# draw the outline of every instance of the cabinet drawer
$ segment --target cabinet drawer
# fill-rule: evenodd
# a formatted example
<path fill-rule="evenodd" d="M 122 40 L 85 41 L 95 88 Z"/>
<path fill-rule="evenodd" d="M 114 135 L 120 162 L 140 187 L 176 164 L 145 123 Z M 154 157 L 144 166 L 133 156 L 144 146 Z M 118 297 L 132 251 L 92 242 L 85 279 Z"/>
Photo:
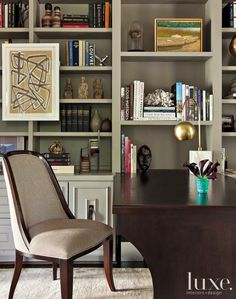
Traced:
<path fill-rule="evenodd" d="M 5 218 L 3 219 L 10 218 L 9 206 L 8 201 L 8 197 L 6 196 L 0 196 L 0 218 Z"/>
<path fill-rule="evenodd" d="M 0 188 L 2 189 L 6 189 L 6 187 L 5 180 L 1 180 L 0 183 Z"/>
<path fill-rule="evenodd" d="M 72 212 L 76 218 L 85 219 L 90 219 L 102 222 L 109 225 L 112 225 L 111 216 L 111 210 L 112 186 L 113 186 L 111 182 L 69 182 L 69 206 Z"/>

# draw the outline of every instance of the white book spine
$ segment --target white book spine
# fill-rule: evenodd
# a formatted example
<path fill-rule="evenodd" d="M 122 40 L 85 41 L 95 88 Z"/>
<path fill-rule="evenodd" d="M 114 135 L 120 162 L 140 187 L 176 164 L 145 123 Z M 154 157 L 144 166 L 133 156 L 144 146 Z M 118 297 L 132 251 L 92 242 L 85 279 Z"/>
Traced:
<path fill-rule="evenodd" d="M 120 110 L 120 115 L 121 121 L 124 121 L 125 119 L 125 101 L 124 96 L 125 98 L 125 88 L 123 87 L 121 87 L 121 95 Z"/>
<path fill-rule="evenodd" d="M 221 153 L 221 164 L 220 162 L 221 166 L 221 169 L 222 173 L 225 173 L 225 165 L 226 157 L 225 148 L 222 148 Z"/>
<path fill-rule="evenodd" d="M 140 81 L 137 81 L 137 88 L 136 103 L 136 119 L 139 120 L 140 118 L 140 113 L 139 115 L 140 110 L 139 106 L 140 108 Z"/>
<path fill-rule="evenodd" d="M 144 82 L 140 82 L 140 103 L 139 116 L 140 120 L 143 116 L 144 104 Z"/>
<path fill-rule="evenodd" d="M 206 90 L 203 90 L 202 93 L 202 99 L 203 111 L 202 109 L 203 113 L 203 121 L 206 121 Z"/>
<path fill-rule="evenodd" d="M 214 110 L 213 103 L 213 96 L 214 95 L 210 94 L 209 101 L 209 117 L 210 119 L 208 120 L 213 121 L 213 108 Z"/>
<path fill-rule="evenodd" d="M 186 112 L 186 108 L 185 104 L 186 98 L 186 84 L 182 84 L 182 108 L 183 106 L 182 111 L 182 113 L 181 118 L 182 116 L 182 121 L 184 121 L 185 116 Z"/>
<path fill-rule="evenodd" d="M 131 144 L 131 148 L 130 152 L 131 160 L 130 158 L 131 162 L 131 173 L 133 173 L 133 166 L 134 168 L 133 161 L 133 154 L 134 156 L 133 148 L 133 144 Z"/>
<path fill-rule="evenodd" d="M 133 107 L 134 105 L 133 110 L 133 119 L 136 120 L 137 120 L 136 110 L 137 102 L 137 82 L 135 79 L 134 84 L 134 103 Z"/>
<path fill-rule="evenodd" d="M 79 40 L 79 66 L 82 66 L 83 64 L 83 49 L 82 40 Z"/>
<path fill-rule="evenodd" d="M 183 120 L 186 121 L 187 119 L 187 108 L 189 105 L 190 92 L 189 85 L 185 85 L 185 101 L 186 101 L 184 105 L 184 111 Z"/>
<path fill-rule="evenodd" d="M 86 49 L 85 40 L 82 41 L 83 47 L 83 65 L 84 67 L 86 63 L 85 62 L 85 55 Z"/>
<path fill-rule="evenodd" d="M 132 161 L 131 159 L 132 163 L 132 166 L 131 173 L 136 173 L 137 167 L 137 146 L 135 145 L 133 145 L 132 154 Z"/>

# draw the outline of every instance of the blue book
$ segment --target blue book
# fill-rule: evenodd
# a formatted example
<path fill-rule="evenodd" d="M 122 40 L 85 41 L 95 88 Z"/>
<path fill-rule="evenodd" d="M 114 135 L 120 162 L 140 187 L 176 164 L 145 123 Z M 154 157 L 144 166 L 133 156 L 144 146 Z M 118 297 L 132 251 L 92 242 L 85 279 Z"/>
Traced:
<path fill-rule="evenodd" d="M 69 66 L 73 66 L 73 40 L 69 40 Z"/>
<path fill-rule="evenodd" d="M 85 65 L 88 66 L 89 66 L 89 44 L 87 40 L 85 43 Z"/>
<path fill-rule="evenodd" d="M 197 92 L 197 101 L 198 107 L 200 110 L 200 120 L 202 120 L 203 114 L 202 106 L 202 102 L 200 101 L 202 101 L 201 96 L 201 91 L 198 87 Z M 199 118 L 199 115 L 198 116 Z"/>
<path fill-rule="evenodd" d="M 183 106 L 182 99 L 182 82 L 176 82 L 172 87 L 172 92 L 174 93 L 176 102 L 176 112 L 177 120 L 181 120 L 182 122 L 183 113 L 183 109 L 182 104 Z"/>

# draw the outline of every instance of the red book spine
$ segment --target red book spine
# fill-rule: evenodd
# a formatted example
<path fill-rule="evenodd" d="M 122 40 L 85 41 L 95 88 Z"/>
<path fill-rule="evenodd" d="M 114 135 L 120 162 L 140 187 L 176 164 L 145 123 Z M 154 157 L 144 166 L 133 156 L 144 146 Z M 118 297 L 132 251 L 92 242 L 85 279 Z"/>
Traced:
<path fill-rule="evenodd" d="M 109 28 L 110 26 L 110 3 L 107 1 L 106 0 L 105 7 L 105 28 Z"/>
<path fill-rule="evenodd" d="M 2 29 L 3 25 L 3 5 L 1 0 L 0 2 L 0 26 Z"/>
<path fill-rule="evenodd" d="M 89 28 L 89 26 L 87 25 L 72 25 L 74 24 L 70 25 L 64 25 L 63 23 L 62 28 Z"/>
<path fill-rule="evenodd" d="M 125 173 L 130 173 L 131 171 L 131 139 L 130 141 L 129 137 L 125 137 Z"/>

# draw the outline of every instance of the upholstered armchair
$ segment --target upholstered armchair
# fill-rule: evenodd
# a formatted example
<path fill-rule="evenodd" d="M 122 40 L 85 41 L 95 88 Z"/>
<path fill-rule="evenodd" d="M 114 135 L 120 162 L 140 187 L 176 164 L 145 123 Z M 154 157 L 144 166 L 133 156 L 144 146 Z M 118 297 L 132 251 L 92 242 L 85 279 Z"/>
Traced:
<path fill-rule="evenodd" d="M 43 156 L 35 152 L 29 151 L 15 151 L 4 154 L 3 161 L 4 176 L 6 182 L 9 201 L 12 228 L 16 252 L 15 268 L 9 294 L 9 299 L 13 298 L 14 293 L 21 271 L 24 256 L 52 262 L 53 268 L 53 278 L 56 279 L 57 264 L 60 269 L 61 299 L 71 299 L 73 291 L 73 260 L 94 250 L 103 244 L 104 254 L 104 267 L 107 280 L 111 291 L 115 291 L 112 273 L 112 236 L 113 232 L 112 228 L 100 222 L 89 220 L 75 219 L 68 207 L 53 171 Z"/>

